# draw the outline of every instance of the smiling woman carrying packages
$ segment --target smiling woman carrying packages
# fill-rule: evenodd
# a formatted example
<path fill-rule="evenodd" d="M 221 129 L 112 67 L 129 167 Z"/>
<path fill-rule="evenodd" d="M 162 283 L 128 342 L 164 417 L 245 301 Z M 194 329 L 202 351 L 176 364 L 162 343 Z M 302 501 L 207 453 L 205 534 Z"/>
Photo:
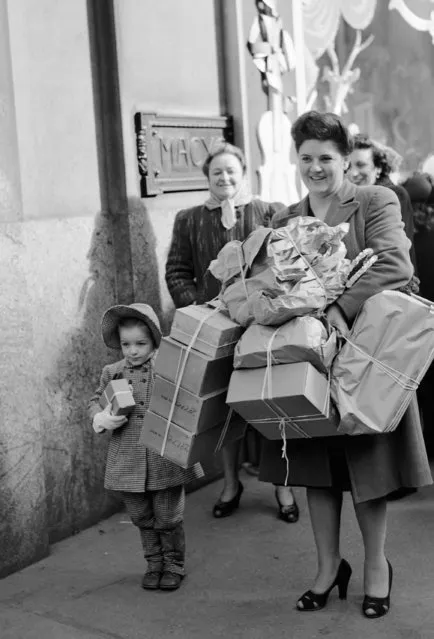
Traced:
<path fill-rule="evenodd" d="M 365 554 L 363 614 L 368 618 L 382 617 L 389 611 L 392 580 L 392 567 L 385 555 L 387 495 L 400 487 L 416 487 L 433 483 L 424 445 L 417 408 L 411 403 L 400 425 L 393 433 L 377 435 L 341 436 L 291 441 L 288 451 L 290 458 L 288 478 L 291 486 L 307 486 L 307 497 L 317 553 L 318 571 L 312 587 L 299 598 L 296 608 L 301 611 L 317 611 L 325 606 L 331 590 L 337 586 L 340 598 L 345 599 L 352 570 L 340 554 L 340 525 L 343 491 L 350 491 L 363 540 Z M 326 310 L 327 319 L 345 335 L 364 302 L 371 296 L 384 290 L 404 289 L 412 278 L 413 270 L 409 254 L 409 241 L 405 235 L 397 197 L 390 189 L 380 186 L 355 186 L 346 177 L 354 141 L 336 114 L 311 111 L 300 116 L 291 128 L 297 154 L 300 174 L 308 190 L 308 197 L 273 218 L 273 227 L 283 227 L 295 216 L 315 216 L 333 227 L 347 221 L 350 230 L 343 239 L 350 261 L 366 248 L 371 248 L 378 259 L 364 275 Z M 267 441 L 263 449 L 260 479 L 278 484 L 286 475 L 286 463 L 281 458 L 281 443 Z"/>

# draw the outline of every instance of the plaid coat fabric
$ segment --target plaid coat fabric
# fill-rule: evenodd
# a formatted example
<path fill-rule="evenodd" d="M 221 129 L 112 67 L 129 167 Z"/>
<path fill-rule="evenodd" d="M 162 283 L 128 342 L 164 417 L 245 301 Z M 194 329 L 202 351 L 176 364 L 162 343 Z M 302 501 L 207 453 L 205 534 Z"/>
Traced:
<path fill-rule="evenodd" d="M 184 469 L 165 459 L 155 452 L 147 448 L 139 443 L 144 417 L 149 405 L 154 383 L 154 358 L 139 367 L 133 367 L 128 365 L 125 359 L 104 367 L 99 386 L 89 402 L 89 414 L 91 419 L 102 410 L 99 400 L 109 382 L 115 379 L 125 378 L 132 386 L 134 399 L 136 404 L 125 425 L 112 431 L 108 449 L 104 485 L 106 489 L 131 492 L 141 492 L 159 490 L 181 485 L 205 475 L 199 463 L 188 469 Z"/>
<path fill-rule="evenodd" d="M 233 240 L 244 241 L 251 232 L 260 226 L 270 226 L 274 214 L 285 209 L 284 204 L 264 202 L 254 198 L 249 204 L 236 208 L 237 221 L 234 227 L 228 230 L 221 224 L 221 208 L 210 210 L 203 205 L 179 211 L 175 219 L 171 244 L 166 265 L 166 282 L 176 308 L 184 307 L 194 303 L 201 304 L 210 300 L 219 295 L 220 283 L 207 270 L 209 265 L 226 243 Z"/>

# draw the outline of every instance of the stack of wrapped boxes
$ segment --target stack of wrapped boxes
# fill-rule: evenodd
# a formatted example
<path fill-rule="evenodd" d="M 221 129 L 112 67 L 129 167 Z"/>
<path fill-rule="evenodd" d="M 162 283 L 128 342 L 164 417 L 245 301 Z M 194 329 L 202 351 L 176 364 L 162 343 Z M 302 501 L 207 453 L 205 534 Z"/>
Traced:
<path fill-rule="evenodd" d="M 169 337 L 162 340 L 156 362 L 156 381 L 149 411 L 145 419 L 142 442 L 182 467 L 188 467 L 229 442 L 242 437 L 246 421 L 269 439 L 309 438 L 394 430 L 427 367 L 434 358 L 434 306 L 425 300 L 388 291 L 380 293 L 367 301 L 341 351 L 336 331 L 326 322 L 324 311 L 378 259 L 369 248 L 349 262 L 342 239 L 349 229 L 346 223 L 331 228 L 317 219 L 297 217 L 290 221 L 287 227 L 275 231 L 261 228 L 253 232 L 245 242 L 229 242 L 210 265 L 210 272 L 223 283 L 219 306 L 192 306 L 177 310 Z M 380 390 L 380 402 L 371 402 L 376 390 Z M 404 354 L 407 353 L 405 371 L 400 372 Z M 242 418 L 229 419 L 232 410 Z M 335 400 L 340 416 L 331 400 Z"/>
<path fill-rule="evenodd" d="M 149 410 L 145 419 L 142 439 L 142 443 L 179 465 L 186 468 L 230 441 L 242 437 L 245 425 L 240 419 L 228 421 L 230 407 L 226 404 L 226 394 L 233 367 L 233 355 L 235 346 L 243 329 L 217 308 L 207 305 L 199 306 L 195 305 L 176 310 L 170 336 L 162 339 L 155 365 L 156 379 Z"/>
<path fill-rule="evenodd" d="M 336 335 L 320 319 L 305 316 L 293 318 L 278 328 L 253 324 L 245 332 L 236 348 L 234 360 L 234 371 L 232 375 L 227 396 L 227 403 L 266 438 L 271 439 L 332 436 L 337 434 L 337 416 L 330 402 L 330 387 L 328 371 L 336 351 Z"/>
<path fill-rule="evenodd" d="M 331 228 L 317 219 L 295 218 L 287 227 L 277 230 L 261 229 L 252 233 L 244 243 L 229 243 L 210 267 L 211 272 L 222 281 L 222 298 L 232 318 L 247 328 L 236 347 L 233 372 L 228 390 L 227 403 L 249 423 L 268 439 L 337 436 L 338 419 L 330 400 L 330 367 L 337 350 L 336 334 L 323 319 L 323 311 L 344 290 L 346 280 L 351 268 L 342 239 L 348 230 L 347 223 Z"/>

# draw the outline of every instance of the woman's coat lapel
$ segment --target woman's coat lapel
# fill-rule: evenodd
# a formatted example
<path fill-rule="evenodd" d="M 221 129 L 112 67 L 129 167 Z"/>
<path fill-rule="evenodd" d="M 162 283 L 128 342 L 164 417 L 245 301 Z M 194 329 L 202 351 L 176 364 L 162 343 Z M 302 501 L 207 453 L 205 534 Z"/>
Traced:
<path fill-rule="evenodd" d="M 345 179 L 343 183 L 331 202 L 325 221 L 329 226 L 335 226 L 343 222 L 347 222 L 358 209 L 360 205 L 359 201 L 355 199 L 357 187 Z M 287 216 L 287 220 L 297 216 L 304 216 L 308 215 L 309 209 L 308 195 L 303 200 L 289 207 Z M 283 225 L 279 222 L 279 226 Z"/>

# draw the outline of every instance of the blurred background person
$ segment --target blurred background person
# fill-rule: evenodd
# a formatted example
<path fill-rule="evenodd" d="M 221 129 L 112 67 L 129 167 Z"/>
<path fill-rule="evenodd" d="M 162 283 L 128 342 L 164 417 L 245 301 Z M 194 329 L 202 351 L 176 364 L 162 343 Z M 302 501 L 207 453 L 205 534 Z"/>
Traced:
<path fill-rule="evenodd" d="M 434 262 L 433 258 L 434 248 L 434 178 L 428 174 L 417 172 L 403 183 L 403 187 L 407 190 L 412 202 L 414 213 L 414 224 L 415 228 L 414 245 L 418 275 L 420 282 L 420 287 L 419 291 L 421 296 L 434 302 Z M 428 370 L 421 383 L 418 390 L 418 399 L 422 418 L 425 443 L 430 457 L 434 455 L 434 398 L 433 394 L 434 382 L 434 366 L 432 365 Z"/>
<path fill-rule="evenodd" d="M 354 136 L 354 149 L 350 157 L 351 164 L 348 173 L 348 179 L 358 186 L 379 185 L 389 188 L 395 192 L 399 200 L 406 234 L 411 242 L 410 256 L 414 267 L 416 267 L 415 252 L 413 241 L 414 237 L 414 229 L 413 210 L 410 196 L 404 187 L 394 183 L 391 178 L 391 174 L 397 174 L 399 167 L 400 155 L 389 147 L 385 147 L 374 141 L 368 135 L 360 133 Z"/>

